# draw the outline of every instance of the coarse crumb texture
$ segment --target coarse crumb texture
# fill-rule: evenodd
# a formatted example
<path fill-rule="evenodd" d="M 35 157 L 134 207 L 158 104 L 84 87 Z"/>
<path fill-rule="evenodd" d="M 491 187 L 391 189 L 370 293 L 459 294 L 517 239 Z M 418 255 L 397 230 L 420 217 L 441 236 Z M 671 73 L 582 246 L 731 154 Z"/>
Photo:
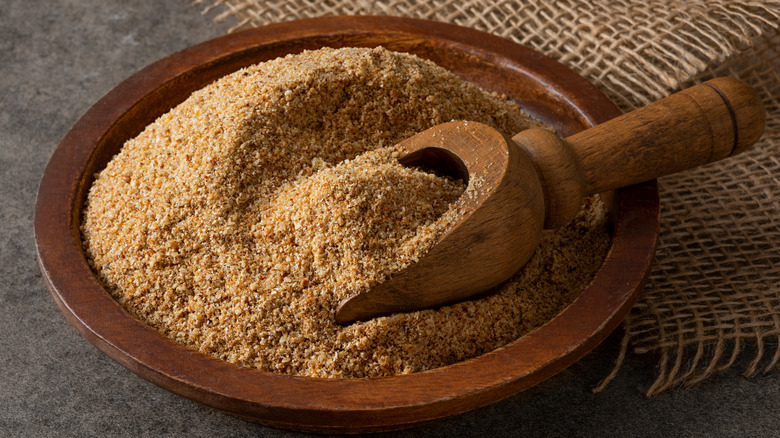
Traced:
<path fill-rule="evenodd" d="M 416 56 L 377 49 L 350 48 L 309 51 L 245 68 L 198 91 L 129 140 L 96 179 L 89 192 L 82 227 L 85 250 L 93 269 L 112 296 L 131 314 L 179 343 L 226 361 L 273 372 L 321 377 L 366 377 L 415 372 L 454 363 L 500 347 L 550 319 L 575 298 L 601 263 L 609 242 L 601 203 L 590 200 L 573 223 L 554 233 L 546 233 L 539 249 L 527 265 L 493 295 L 439 309 L 392 315 L 345 327 L 333 323 L 337 302 L 380 281 L 417 259 L 455 219 L 461 194 L 474 187 L 398 165 L 395 144 L 417 132 L 446 121 L 467 119 L 485 123 L 509 135 L 537 124 L 511 104 Z"/>

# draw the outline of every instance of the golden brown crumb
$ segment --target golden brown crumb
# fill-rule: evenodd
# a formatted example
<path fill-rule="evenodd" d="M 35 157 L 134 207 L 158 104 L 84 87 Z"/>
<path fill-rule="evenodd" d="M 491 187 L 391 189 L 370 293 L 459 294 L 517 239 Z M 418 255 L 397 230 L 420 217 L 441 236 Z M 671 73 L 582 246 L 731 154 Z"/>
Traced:
<path fill-rule="evenodd" d="M 240 70 L 198 91 L 129 140 L 96 179 L 88 195 L 82 227 L 84 245 L 93 268 L 112 296 L 131 314 L 177 342 L 228 362 L 274 372 L 322 377 L 363 377 L 415 372 L 457 362 L 500 347 L 549 320 L 581 291 L 601 263 L 609 241 L 601 203 L 590 199 L 574 223 L 546 236 L 530 263 L 492 295 L 439 309 L 399 314 L 341 328 L 332 321 L 338 301 L 381 280 L 417 259 L 456 218 L 460 194 L 475 187 L 399 166 L 393 145 L 417 132 L 446 121 L 467 119 L 486 123 L 509 135 L 536 124 L 511 104 L 418 57 L 376 49 L 324 49 L 281 58 Z"/>

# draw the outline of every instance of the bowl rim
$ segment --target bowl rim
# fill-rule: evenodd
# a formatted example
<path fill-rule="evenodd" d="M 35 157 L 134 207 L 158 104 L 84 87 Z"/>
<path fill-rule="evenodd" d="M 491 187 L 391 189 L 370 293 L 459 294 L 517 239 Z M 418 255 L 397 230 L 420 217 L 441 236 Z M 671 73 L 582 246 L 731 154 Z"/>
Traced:
<path fill-rule="evenodd" d="M 85 260 L 80 235 L 81 207 L 92 176 L 85 173 L 100 158 L 95 149 L 126 134 L 116 127 L 117 120 L 148 119 L 154 115 L 143 113 L 145 98 L 158 98 L 174 89 L 179 94 L 196 75 L 224 76 L 224 65 L 252 52 L 298 50 L 301 40 L 313 44 L 326 38 L 335 45 L 361 39 L 399 38 L 414 44 L 415 39 L 444 44 L 469 53 L 484 53 L 497 68 L 517 69 L 518 60 L 523 60 L 523 73 L 547 85 L 562 103 L 571 106 L 586 123 L 599 124 L 621 113 L 615 105 L 593 85 L 561 64 L 529 48 L 497 36 L 451 24 L 410 18 L 367 16 L 332 16 L 278 23 L 218 37 L 167 56 L 130 76 L 97 101 L 73 126 L 55 150 L 43 174 L 37 196 L 34 219 L 36 250 L 46 286 L 66 318 L 88 341 L 138 375 L 170 391 L 237 416 L 279 427 L 318 432 L 361 432 L 396 429 L 432 421 L 492 403 L 537 384 L 577 361 L 616 328 L 633 305 L 650 270 L 658 234 L 660 211 L 657 184 L 653 181 L 617 190 L 618 204 L 611 248 L 592 282 L 571 304 L 546 324 L 505 346 L 472 359 L 436 369 L 405 375 L 365 379 L 326 379 L 284 375 L 240 367 L 203 355 L 173 342 L 126 313 L 100 285 Z M 576 332 L 566 326 L 577 322 Z"/>

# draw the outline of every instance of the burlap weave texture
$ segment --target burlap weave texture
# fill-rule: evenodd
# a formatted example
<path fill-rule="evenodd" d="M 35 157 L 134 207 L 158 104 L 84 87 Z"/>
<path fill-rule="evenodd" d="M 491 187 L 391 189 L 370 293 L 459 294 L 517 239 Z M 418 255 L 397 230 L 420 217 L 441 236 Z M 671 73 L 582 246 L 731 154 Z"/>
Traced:
<path fill-rule="evenodd" d="M 761 142 L 747 153 L 729 160 L 661 179 L 661 232 L 656 261 L 644 294 L 624 323 L 625 334 L 618 364 L 604 384 L 614 375 L 627 352 L 659 354 L 658 377 L 647 389 L 649 396 L 681 383 L 692 384 L 731 366 L 740 352 L 750 351 L 754 358 L 744 374 L 777 369 L 780 358 L 780 124 L 780 1 L 678 0 L 534 0 L 388 0 L 373 2 L 365 0 L 198 0 L 194 2 L 219 20 L 236 20 L 232 30 L 283 21 L 327 15 L 367 14 L 404 16 L 448 22 L 487 31 L 531 47 L 562 62 L 593 82 L 624 110 L 636 108 L 710 77 L 728 75 L 742 78 L 758 89 L 767 108 L 768 124 Z"/>

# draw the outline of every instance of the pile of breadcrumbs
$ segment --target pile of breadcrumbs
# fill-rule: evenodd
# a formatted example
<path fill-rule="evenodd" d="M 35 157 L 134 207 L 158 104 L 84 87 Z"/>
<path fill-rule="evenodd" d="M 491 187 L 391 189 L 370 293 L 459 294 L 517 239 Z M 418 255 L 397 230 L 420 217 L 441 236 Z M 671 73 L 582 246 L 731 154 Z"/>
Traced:
<path fill-rule="evenodd" d="M 429 369 L 460 361 L 503 346 L 553 317 L 586 286 L 605 255 L 609 240 L 601 203 L 589 201 L 573 224 L 546 236 L 528 265 L 491 296 L 438 309 L 388 316 L 344 327 L 335 324 L 332 317 L 339 301 L 386 278 L 421 256 L 453 220 L 465 184 L 400 166 L 394 144 L 438 123 L 462 119 L 486 123 L 509 135 L 536 124 L 513 105 L 416 56 L 375 49 L 312 50 L 239 70 L 198 91 L 129 140 L 96 179 L 88 195 L 82 228 L 85 249 L 93 269 L 112 296 L 131 314 L 181 344 L 235 364 L 280 373 L 325 377 L 357 377 L 391 375 Z"/>

